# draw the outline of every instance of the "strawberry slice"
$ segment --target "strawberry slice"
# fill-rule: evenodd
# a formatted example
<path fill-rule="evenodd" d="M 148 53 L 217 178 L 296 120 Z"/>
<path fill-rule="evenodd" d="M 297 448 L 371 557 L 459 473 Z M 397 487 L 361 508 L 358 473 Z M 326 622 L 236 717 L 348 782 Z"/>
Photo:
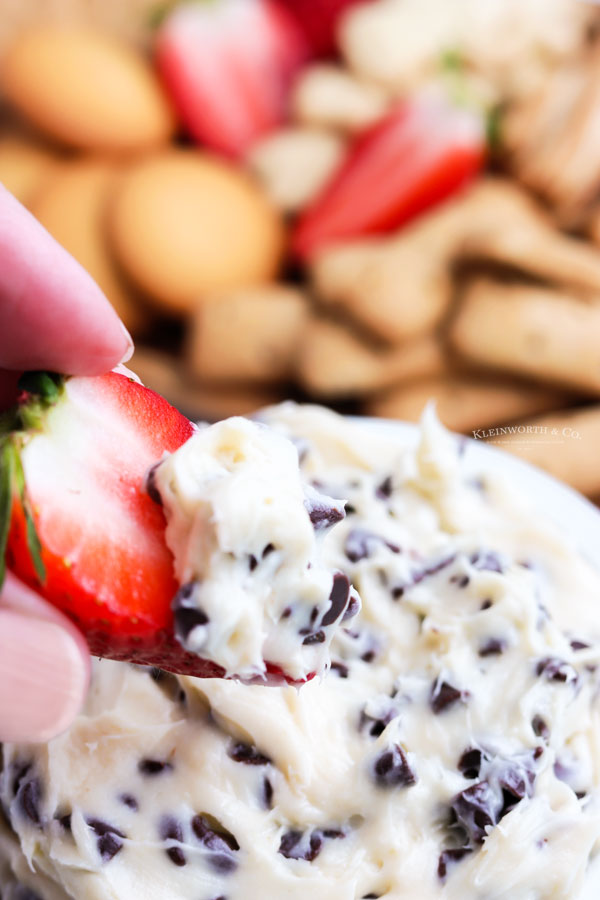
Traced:
<path fill-rule="evenodd" d="M 358 139 L 338 171 L 314 203 L 299 220 L 292 241 L 293 250 L 299 258 L 309 258 L 327 245 L 363 236 L 387 232 L 397 228 L 456 192 L 474 178 L 483 166 L 486 156 L 485 117 L 474 109 L 455 105 L 441 95 L 421 94 L 405 101 Z"/>
<path fill-rule="evenodd" d="M 295 20 L 274 0 L 197 0 L 174 7 L 160 27 L 156 39 L 156 59 L 159 71 L 189 133 L 198 141 L 230 157 L 240 157 L 258 137 L 277 126 L 284 117 L 288 91 L 293 77 L 307 55 L 306 42 Z"/>
<path fill-rule="evenodd" d="M 338 23 L 345 11 L 363 0 L 279 0 L 297 20 L 305 34 L 314 53 L 318 57 L 331 57 L 337 52 L 337 31 Z"/>
<path fill-rule="evenodd" d="M 4 576 L 4 557 L 12 571 L 65 613 L 81 628 L 94 655 L 154 665 L 189 674 L 211 676 L 223 673 L 217 665 L 185 652 L 173 635 L 171 601 L 178 588 L 174 579 L 172 558 L 164 539 L 165 522 L 162 510 L 144 491 L 144 474 L 165 451 L 173 451 L 194 433 L 195 427 L 160 396 L 127 376 L 112 373 L 92 378 L 65 378 L 45 373 L 28 373 L 21 381 L 22 392 L 16 409 L 4 418 L 0 449 L 0 559 Z"/>

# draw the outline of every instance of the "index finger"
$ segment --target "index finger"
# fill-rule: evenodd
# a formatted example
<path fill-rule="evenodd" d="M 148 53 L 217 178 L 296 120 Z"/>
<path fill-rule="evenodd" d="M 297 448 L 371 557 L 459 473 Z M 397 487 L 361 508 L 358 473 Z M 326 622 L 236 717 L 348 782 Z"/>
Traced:
<path fill-rule="evenodd" d="M 104 373 L 131 356 L 133 349 L 131 338 L 104 294 L 89 275 L 45 230 L 27 210 L 0 184 L 0 366 L 6 369 L 47 369 L 68 374 L 94 375 Z"/>

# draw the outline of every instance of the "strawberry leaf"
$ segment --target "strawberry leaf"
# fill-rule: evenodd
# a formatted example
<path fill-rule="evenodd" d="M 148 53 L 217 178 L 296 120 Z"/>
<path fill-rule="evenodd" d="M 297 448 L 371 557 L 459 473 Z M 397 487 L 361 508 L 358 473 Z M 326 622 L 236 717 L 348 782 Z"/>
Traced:
<path fill-rule="evenodd" d="M 21 428 L 26 431 L 36 431 L 42 429 L 45 412 L 59 400 L 64 386 L 64 376 L 42 371 L 30 371 L 23 374 L 19 379 L 18 386 L 20 393 L 17 411 Z"/>
<path fill-rule="evenodd" d="M 29 394 L 36 395 L 50 405 L 54 403 L 59 398 L 62 376 L 56 374 L 43 371 L 27 371 L 19 378 L 18 385 L 19 390 L 24 391 Z"/>

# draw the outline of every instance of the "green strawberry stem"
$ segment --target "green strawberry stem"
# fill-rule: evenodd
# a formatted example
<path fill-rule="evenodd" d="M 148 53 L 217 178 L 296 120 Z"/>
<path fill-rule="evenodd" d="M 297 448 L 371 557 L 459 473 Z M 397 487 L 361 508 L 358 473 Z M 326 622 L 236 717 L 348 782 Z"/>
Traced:
<path fill-rule="evenodd" d="M 45 583 L 46 573 L 41 553 L 41 543 L 35 527 L 34 519 L 26 489 L 25 479 L 20 454 L 30 432 L 42 430 L 44 413 L 58 401 L 62 393 L 64 377 L 58 374 L 39 371 L 25 372 L 19 380 L 18 387 L 20 392 L 17 405 L 0 419 L 0 589 L 4 583 L 6 572 L 6 552 L 14 498 L 18 498 L 25 518 L 27 546 L 37 575 L 41 583 Z"/>

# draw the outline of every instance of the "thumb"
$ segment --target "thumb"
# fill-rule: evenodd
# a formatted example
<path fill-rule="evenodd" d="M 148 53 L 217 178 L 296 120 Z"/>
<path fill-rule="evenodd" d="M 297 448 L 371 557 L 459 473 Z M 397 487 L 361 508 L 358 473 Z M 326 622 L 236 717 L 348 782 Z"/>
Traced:
<path fill-rule="evenodd" d="M 87 690 L 90 668 L 89 652 L 83 638 L 71 622 L 8 572 L 0 598 L 0 741 L 19 742 L 39 742 L 48 740 L 66 729 L 79 711 Z"/>

